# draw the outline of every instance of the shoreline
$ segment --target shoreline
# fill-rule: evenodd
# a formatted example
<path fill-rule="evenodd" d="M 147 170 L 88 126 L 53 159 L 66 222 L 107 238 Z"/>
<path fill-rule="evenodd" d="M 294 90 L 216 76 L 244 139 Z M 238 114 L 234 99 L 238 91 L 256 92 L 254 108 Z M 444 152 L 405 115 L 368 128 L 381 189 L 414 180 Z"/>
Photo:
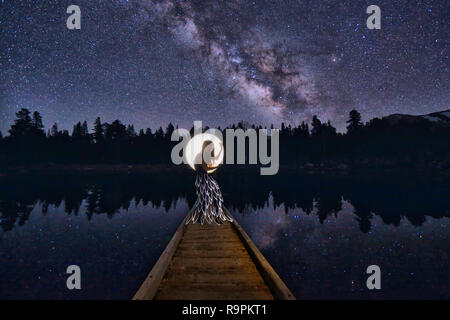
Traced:
<path fill-rule="evenodd" d="M 0 177 L 13 176 L 36 175 L 62 175 L 79 174 L 83 175 L 110 174 L 147 174 L 169 172 L 173 173 L 186 174 L 193 172 L 187 165 L 159 164 L 79 164 L 75 165 L 53 164 L 36 164 L 32 165 L 25 165 L 0 168 Z M 450 168 L 444 168 L 432 166 L 428 166 L 412 165 L 408 166 L 402 165 L 361 165 L 350 166 L 346 164 L 331 165 L 303 163 L 296 165 L 280 165 L 280 169 L 276 175 L 282 173 L 296 173 L 308 175 L 325 175 L 342 176 L 358 174 L 368 174 L 376 172 L 415 174 L 436 174 L 445 176 L 450 175 Z M 240 173 L 244 172 L 252 174 L 259 174 L 260 166 L 256 165 L 224 165 L 218 174 L 236 173 Z"/>

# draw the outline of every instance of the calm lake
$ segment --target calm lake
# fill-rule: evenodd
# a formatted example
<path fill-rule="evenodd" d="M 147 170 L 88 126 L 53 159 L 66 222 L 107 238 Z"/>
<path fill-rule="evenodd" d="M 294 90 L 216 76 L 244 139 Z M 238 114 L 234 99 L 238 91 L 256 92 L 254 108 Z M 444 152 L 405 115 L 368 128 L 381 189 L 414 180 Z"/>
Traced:
<path fill-rule="evenodd" d="M 449 178 L 385 174 L 330 176 L 284 172 L 272 177 L 244 174 L 224 174 L 219 172 L 218 181 L 222 189 L 226 205 L 298 299 L 450 299 L 450 231 Z M 130 299 L 153 266 L 194 201 L 194 173 L 186 173 L 34 176 L 20 177 L 0 177 L 0 299 Z M 382 290 L 369 291 L 366 286 L 366 268 L 374 263 L 382 269 Z M 81 267 L 82 290 L 67 290 L 66 285 L 66 267 L 74 264 Z"/>

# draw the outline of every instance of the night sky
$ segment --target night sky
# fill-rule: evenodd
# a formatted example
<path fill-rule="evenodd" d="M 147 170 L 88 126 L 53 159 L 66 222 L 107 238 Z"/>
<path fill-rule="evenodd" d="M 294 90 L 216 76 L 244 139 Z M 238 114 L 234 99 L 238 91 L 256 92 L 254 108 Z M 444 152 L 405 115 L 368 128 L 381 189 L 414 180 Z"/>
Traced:
<path fill-rule="evenodd" d="M 264 125 L 286 123 L 297 124 L 303 120 L 310 121 L 314 113 L 323 121 L 329 120 L 342 131 L 348 112 L 354 108 L 362 112 L 363 120 L 395 113 L 421 114 L 445 110 L 450 107 L 450 90 L 448 48 L 449 1 L 359 1 L 325 1 L 313 0 L 255 1 L 233 0 L 223 1 L 79 0 L 62 1 L 46 0 L 34 1 L 0 0 L 0 130 L 5 134 L 19 109 L 23 107 L 41 112 L 46 127 L 57 121 L 60 128 L 71 128 L 75 122 L 87 120 L 91 127 L 95 117 L 100 116 L 103 121 L 122 120 L 125 124 L 134 123 L 136 128 L 165 126 L 170 122 L 189 129 L 195 120 L 201 120 L 208 126 L 225 126 L 241 120 Z M 66 8 L 72 4 L 80 5 L 82 15 L 81 30 L 68 30 L 66 26 Z M 366 26 L 366 7 L 376 3 L 381 9 L 381 30 L 369 30 Z"/>

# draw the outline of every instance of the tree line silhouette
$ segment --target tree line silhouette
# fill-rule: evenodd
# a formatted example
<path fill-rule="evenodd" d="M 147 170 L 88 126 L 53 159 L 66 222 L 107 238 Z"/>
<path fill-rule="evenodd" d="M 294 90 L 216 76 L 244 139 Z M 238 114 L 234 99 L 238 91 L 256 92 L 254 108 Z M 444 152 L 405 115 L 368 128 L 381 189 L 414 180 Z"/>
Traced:
<path fill-rule="evenodd" d="M 425 222 L 427 215 L 435 218 L 450 217 L 450 199 L 447 195 L 448 181 L 444 178 L 426 178 L 409 174 L 392 176 L 350 176 L 296 175 L 289 172 L 281 172 L 274 176 L 260 176 L 257 170 L 251 172 L 247 170 L 240 174 L 228 174 L 222 171 L 218 177 L 227 207 L 243 214 L 262 209 L 270 205 L 276 208 L 283 206 L 286 214 L 291 214 L 300 208 L 307 215 L 315 214 L 321 224 L 331 216 L 338 216 L 343 208 L 343 201 L 349 202 L 353 207 L 356 220 L 362 232 L 368 232 L 371 228 L 371 221 L 376 214 L 387 224 L 398 226 L 402 218 L 406 217 L 413 225 L 420 226 Z M 177 200 L 184 199 L 190 208 L 195 204 L 194 175 L 188 171 L 172 171 L 156 174 L 133 174 L 52 176 L 47 178 L 28 176 L 6 177 L 0 181 L 0 187 L 3 191 L 0 195 L 0 227 L 4 232 L 25 224 L 36 205 L 41 205 L 40 214 L 47 215 L 49 206 L 60 207 L 68 214 L 85 215 L 90 221 L 95 215 L 104 214 L 111 218 L 121 210 L 132 212 L 135 204 L 154 207 L 163 207 L 167 211 L 176 206 Z"/>
<path fill-rule="evenodd" d="M 375 118 L 366 123 L 362 123 L 360 113 L 353 109 L 349 114 L 346 133 L 338 133 L 330 122 L 323 122 L 315 115 L 310 125 L 304 122 L 297 126 L 282 124 L 280 130 L 280 165 L 324 162 L 329 161 L 344 161 L 348 163 L 373 163 L 378 160 L 393 160 L 411 164 L 428 164 L 434 161 L 444 161 L 449 168 L 449 155 L 450 127 L 437 125 L 430 121 L 414 121 L 400 120 L 394 125 L 386 119 Z M 9 131 L 9 135 L 4 137 L 0 134 L 0 164 L 6 166 L 39 163 L 78 164 L 96 163 L 103 164 L 122 163 L 171 164 L 170 156 L 172 148 L 177 142 L 171 141 L 171 136 L 176 127 L 170 123 L 165 130 L 161 127 L 154 131 L 149 128 L 136 131 L 133 125 L 125 125 L 119 119 L 107 124 L 97 117 L 90 131 L 87 121 L 79 122 L 74 125 L 71 133 L 67 130 L 59 130 L 57 122 L 45 133 L 41 115 L 36 111 L 32 113 L 26 109 L 22 109 L 16 113 L 16 118 Z M 246 126 L 241 122 L 230 127 L 234 129 L 240 128 L 245 130 Z M 264 127 L 252 125 L 251 128 L 258 130 Z"/>

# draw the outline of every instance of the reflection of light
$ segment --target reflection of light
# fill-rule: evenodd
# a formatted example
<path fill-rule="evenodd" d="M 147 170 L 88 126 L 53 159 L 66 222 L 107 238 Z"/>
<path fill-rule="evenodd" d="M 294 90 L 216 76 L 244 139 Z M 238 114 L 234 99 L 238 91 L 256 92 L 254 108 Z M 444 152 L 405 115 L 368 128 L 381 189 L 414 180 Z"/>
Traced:
<path fill-rule="evenodd" d="M 195 171 L 195 164 L 201 164 L 203 157 L 202 153 L 202 149 L 204 141 L 210 141 L 213 143 L 215 156 L 212 164 L 214 168 L 212 168 L 206 172 L 211 173 L 215 171 L 219 165 L 223 163 L 224 152 L 223 151 L 223 145 L 222 140 L 218 137 L 212 134 L 208 133 L 204 133 L 202 134 L 198 134 L 188 141 L 184 154 L 185 160 Z"/>

